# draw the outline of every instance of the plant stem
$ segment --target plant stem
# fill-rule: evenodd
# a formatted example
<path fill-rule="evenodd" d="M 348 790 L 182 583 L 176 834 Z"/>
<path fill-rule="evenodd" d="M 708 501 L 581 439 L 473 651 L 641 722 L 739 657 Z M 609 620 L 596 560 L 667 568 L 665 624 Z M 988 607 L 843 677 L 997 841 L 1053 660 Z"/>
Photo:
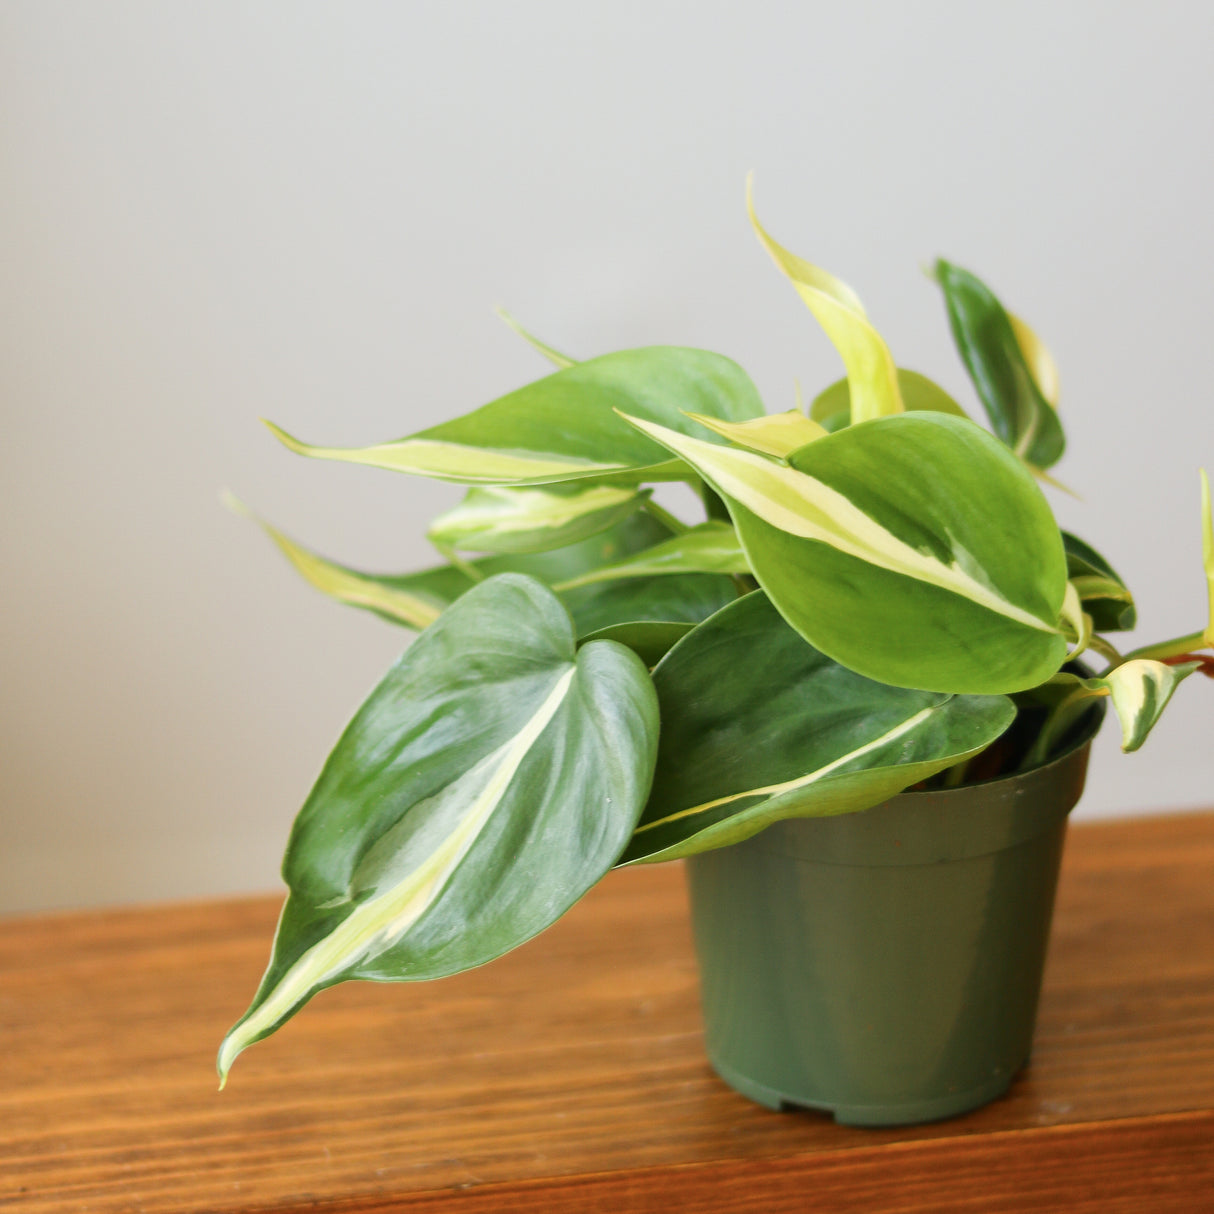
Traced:
<path fill-rule="evenodd" d="M 1204 633 L 1199 631 L 1184 636 L 1142 647 L 1125 655 L 1124 661 L 1143 658 L 1159 660 L 1170 657 L 1174 657 L 1194 651 L 1209 647 L 1205 639 Z"/>
<path fill-rule="evenodd" d="M 434 546 L 441 556 L 473 582 L 479 582 L 485 580 L 485 575 L 470 562 L 461 557 L 453 547 L 435 543 Z"/>
<path fill-rule="evenodd" d="M 680 535 L 685 533 L 690 529 L 688 525 L 652 500 L 648 499 L 641 508 L 669 529 L 673 535 Z"/>
<path fill-rule="evenodd" d="M 1126 660 L 1114 646 L 1103 637 L 1094 634 L 1089 638 L 1088 648 L 1106 658 L 1111 664 L 1110 668 L 1121 664 Z"/>

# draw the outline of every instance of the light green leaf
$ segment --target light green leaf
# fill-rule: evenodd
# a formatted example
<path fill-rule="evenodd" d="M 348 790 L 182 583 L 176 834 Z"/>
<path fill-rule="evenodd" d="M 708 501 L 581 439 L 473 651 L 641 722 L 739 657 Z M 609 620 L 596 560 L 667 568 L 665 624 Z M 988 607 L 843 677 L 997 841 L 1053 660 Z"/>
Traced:
<path fill-rule="evenodd" d="M 897 368 L 897 378 L 905 411 L 934 411 L 961 417 L 967 416 L 963 408 L 942 388 L 926 376 L 903 368 Z M 835 382 L 818 395 L 811 405 L 810 416 L 832 432 L 851 423 L 851 395 L 848 380 L 844 378 Z"/>
<path fill-rule="evenodd" d="M 635 423 L 694 467 L 727 502 L 754 574 L 781 613 L 810 643 L 852 670 L 889 684 L 940 691 L 989 694 L 1025 689 L 1051 676 L 1067 653 L 1059 617 L 1068 583 L 1062 542 L 1047 503 L 1022 464 L 986 432 L 968 420 L 927 412 L 880 419 L 834 433 L 795 453 L 789 467 L 747 452 L 716 447 L 639 420 Z"/>
<path fill-rule="evenodd" d="M 651 547 L 615 562 L 585 572 L 554 587 L 561 592 L 596 583 L 666 574 L 699 573 L 737 574 L 749 572 L 749 566 L 733 527 L 728 523 L 709 521 Z"/>
<path fill-rule="evenodd" d="M 528 331 L 504 308 L 498 307 L 496 311 L 498 315 L 510 328 L 550 362 L 558 368 L 562 369 L 575 365 L 575 360 L 561 353 L 545 343 Z"/>
<path fill-rule="evenodd" d="M 736 422 L 763 415 L 763 408 L 753 384 L 739 366 L 720 355 L 669 346 L 620 351 L 574 365 L 526 386 L 464 416 L 392 442 L 354 449 L 308 446 L 267 422 L 279 439 L 293 451 L 310 457 L 343 461 L 471 484 L 545 484 L 584 479 L 626 484 L 689 478 L 688 469 L 619 418 L 620 410 L 687 433 L 702 430 L 684 415 L 684 410 Z"/>
<path fill-rule="evenodd" d="M 731 423 L 694 414 L 687 415 L 737 446 L 782 459 L 809 442 L 824 436 L 828 431 L 796 409 L 768 416 L 741 423 Z"/>
<path fill-rule="evenodd" d="M 807 644 L 783 620 L 760 591 L 725 607 L 674 646 L 653 672 L 662 717 L 659 751 L 652 793 L 622 863 L 666 860 L 736 843 L 782 818 L 832 815 L 865 809 L 987 747 L 1010 725 L 1016 710 L 1004 696 L 956 696 L 888 687 L 852 673 Z"/>
<path fill-rule="evenodd" d="M 751 185 L 748 181 L 747 204 L 752 226 L 779 269 L 787 276 L 842 358 L 851 387 L 854 419 L 858 421 L 899 413 L 903 409 L 893 359 L 884 341 L 869 321 L 859 298 L 852 289 L 829 273 L 788 251 L 767 234 L 755 214 Z"/>
<path fill-rule="evenodd" d="M 502 572 L 526 573 L 552 586 L 670 539 L 668 530 L 646 514 L 637 513 L 605 532 L 565 548 L 542 553 L 489 556 L 468 562 L 474 577 L 449 564 L 407 574 L 384 575 L 361 572 L 325 559 L 291 540 L 267 524 L 261 524 L 311 585 L 339 601 L 372 611 L 391 622 L 421 630 L 481 580 Z M 573 616 L 579 637 L 588 638 L 616 626 L 628 624 L 675 625 L 697 623 L 737 597 L 734 585 L 728 576 L 668 573 L 644 578 L 632 578 L 571 589 L 559 596 Z M 656 633 L 645 640 L 643 653 L 653 653 Z M 612 637 L 634 646 L 624 635 Z"/>
<path fill-rule="evenodd" d="M 450 600 L 422 584 L 411 583 L 408 578 L 372 575 L 358 571 L 329 560 L 297 543 L 275 527 L 255 515 L 232 495 L 227 495 L 226 501 L 230 508 L 258 523 L 298 572 L 314 587 L 335 600 L 369 610 L 391 621 L 421 631 L 436 620 Z"/>
<path fill-rule="evenodd" d="M 624 519 L 645 503 L 650 493 L 632 487 L 575 482 L 566 486 L 513 488 L 497 486 L 471 488 L 461 504 L 436 518 L 428 534 L 436 546 L 468 551 L 503 553 L 524 553 L 544 551 L 569 545 L 608 529 Z"/>
<path fill-rule="evenodd" d="M 632 833 L 651 781 L 658 729 L 656 698 L 642 662 L 622 645 L 596 641 L 576 651 L 569 617 L 554 596 L 534 579 L 503 574 L 474 588 L 414 643 L 370 696 L 339 741 L 294 825 L 282 870 L 289 888 L 269 967 L 251 1006 L 224 1040 L 217 1064 L 223 1078 L 241 1050 L 277 1029 L 318 991 L 343 980 L 408 981 L 435 978 L 478 966 L 521 944 L 555 921 L 611 867 Z"/>
<path fill-rule="evenodd" d="M 1078 591 L 1084 611 L 1091 615 L 1095 632 L 1104 632 L 1133 629 L 1136 624 L 1136 611 L 1132 596 L 1120 577 L 1106 560 L 1088 544 L 1070 533 L 1063 531 L 1062 536 L 1066 554 L 1068 578 Z"/>
<path fill-rule="evenodd" d="M 1042 470 L 1051 467 L 1062 456 L 1066 443 L 1059 418 L 1036 379 L 1009 316 L 995 296 L 978 278 L 958 267 L 938 259 L 934 274 L 943 291 L 955 343 L 997 436 L 1029 464 Z M 1042 368 L 1044 347 L 1030 344 L 1029 357 L 1038 364 L 1038 374 L 1049 375 Z M 1020 321 L 1020 335 L 1032 332 Z"/>

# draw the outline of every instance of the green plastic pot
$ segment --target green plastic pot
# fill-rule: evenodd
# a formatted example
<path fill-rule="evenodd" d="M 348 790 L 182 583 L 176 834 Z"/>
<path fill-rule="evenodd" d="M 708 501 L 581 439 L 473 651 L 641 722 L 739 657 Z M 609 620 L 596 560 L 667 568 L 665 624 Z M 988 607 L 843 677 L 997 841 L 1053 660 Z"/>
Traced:
<path fill-rule="evenodd" d="M 954 789 L 904 793 L 868 811 L 836 817 L 782 821 L 741 844 L 692 857 L 687 863 L 708 1055 L 715 1070 L 733 1088 L 768 1108 L 805 1107 L 829 1111 L 842 1124 L 876 1126 L 932 1121 L 960 1114 L 1002 1096 L 1029 1056 L 1068 814 L 1082 793 L 1091 739 L 1104 712 L 1096 712 L 1072 748 L 1039 769 Z"/>

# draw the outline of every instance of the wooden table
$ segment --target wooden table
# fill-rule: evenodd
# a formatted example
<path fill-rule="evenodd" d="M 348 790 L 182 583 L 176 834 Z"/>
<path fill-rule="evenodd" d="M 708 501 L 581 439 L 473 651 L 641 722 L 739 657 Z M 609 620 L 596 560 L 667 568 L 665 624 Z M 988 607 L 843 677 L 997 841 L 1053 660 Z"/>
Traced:
<path fill-rule="evenodd" d="M 438 983 L 406 986 L 351 984 L 323 993 L 298 1020 L 239 1059 L 226 1092 L 217 1093 L 212 1062 L 221 1035 L 250 998 L 266 958 L 279 899 L 261 898 L 0 920 L 0 1210 L 49 1211 L 518 1211 L 947 1211 L 1214 1212 L 1214 813 L 1075 826 L 1070 837 L 1033 1063 L 1004 1100 L 954 1122 L 895 1130 L 845 1130 L 817 1113 L 770 1113 L 738 1097 L 714 1078 L 703 1060 L 682 874 L 671 865 L 614 874 L 550 932 L 490 967 Z"/>

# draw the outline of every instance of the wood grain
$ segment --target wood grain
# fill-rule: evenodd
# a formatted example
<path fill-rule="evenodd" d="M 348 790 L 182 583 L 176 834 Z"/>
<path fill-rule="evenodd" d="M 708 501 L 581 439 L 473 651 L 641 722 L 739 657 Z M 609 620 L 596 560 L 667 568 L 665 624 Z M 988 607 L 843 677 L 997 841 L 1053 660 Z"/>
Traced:
<path fill-rule="evenodd" d="M 279 900 L 266 898 L 0 920 L 0 1038 L 5 1048 L 5 1081 L 0 1092 L 0 1207 L 31 1211 L 387 1211 L 854 1211 L 1214 1211 L 1214 813 L 1075 826 L 1070 835 L 1033 1061 L 1007 1098 L 957 1121 L 898 1130 L 845 1130 L 819 1114 L 774 1114 L 747 1103 L 713 1078 L 702 1057 L 682 873 L 672 865 L 616 873 L 544 936 L 487 968 L 438 983 L 398 986 L 352 984 L 326 992 L 280 1034 L 241 1056 L 226 1092 L 216 1093 L 212 1060 L 220 1038 L 252 994 L 266 958 Z"/>

